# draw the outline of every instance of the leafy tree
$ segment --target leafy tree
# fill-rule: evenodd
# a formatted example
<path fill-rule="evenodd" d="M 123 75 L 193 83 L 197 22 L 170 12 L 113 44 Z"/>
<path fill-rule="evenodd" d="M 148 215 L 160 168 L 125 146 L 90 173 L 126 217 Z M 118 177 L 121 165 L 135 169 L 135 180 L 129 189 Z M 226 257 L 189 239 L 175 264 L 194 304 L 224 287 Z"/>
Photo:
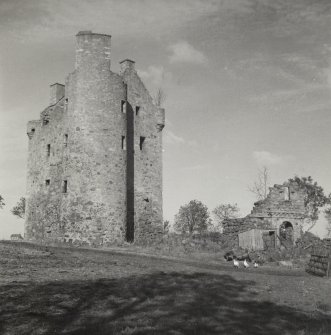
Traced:
<path fill-rule="evenodd" d="M 331 195 L 326 196 L 322 187 L 318 185 L 318 183 L 314 181 L 311 176 L 305 177 L 301 177 L 295 176 L 294 178 L 290 178 L 288 182 L 296 182 L 299 186 L 306 194 L 304 203 L 306 208 L 306 217 L 310 225 L 308 231 L 315 225 L 318 219 L 320 211 L 319 208 L 329 204 L 331 204 Z"/>
<path fill-rule="evenodd" d="M 208 226 L 210 223 L 208 208 L 201 202 L 197 200 L 192 200 L 187 204 L 180 207 L 179 212 L 175 216 L 174 229 L 179 232 L 192 234 L 194 232 L 200 232 L 207 231 Z"/>
<path fill-rule="evenodd" d="M 265 165 L 263 168 L 258 170 L 258 174 L 257 179 L 252 186 L 249 186 L 248 189 L 251 192 L 256 196 L 259 201 L 266 199 L 268 193 L 270 181 L 269 172 L 268 168 Z"/>
<path fill-rule="evenodd" d="M 238 218 L 239 216 L 239 209 L 237 205 L 238 204 L 221 204 L 217 206 L 216 206 L 212 212 L 215 218 L 216 224 L 216 228 L 221 229 L 223 225 L 223 221 L 227 219 L 231 219 Z"/>
<path fill-rule="evenodd" d="M 165 220 L 163 223 L 164 232 L 165 234 L 169 233 L 170 223 L 168 220 Z"/>
<path fill-rule="evenodd" d="M 1 209 L 5 206 L 4 199 L 0 194 L 0 209 Z"/>
<path fill-rule="evenodd" d="M 11 209 L 11 213 L 19 218 L 23 218 L 24 220 L 25 215 L 26 199 L 23 197 L 21 197 L 18 203 Z"/>
<path fill-rule="evenodd" d="M 327 237 L 331 237 L 331 207 L 328 208 L 324 211 L 326 219 L 327 219 Z"/>

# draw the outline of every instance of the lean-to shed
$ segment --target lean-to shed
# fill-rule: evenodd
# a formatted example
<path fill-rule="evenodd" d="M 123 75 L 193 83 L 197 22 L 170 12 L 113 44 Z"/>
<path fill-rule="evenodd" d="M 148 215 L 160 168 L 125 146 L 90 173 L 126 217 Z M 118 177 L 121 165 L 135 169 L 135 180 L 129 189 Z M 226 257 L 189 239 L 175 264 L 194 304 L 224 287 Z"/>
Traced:
<path fill-rule="evenodd" d="M 274 230 L 256 229 L 253 229 L 246 231 L 238 234 L 239 240 L 239 247 L 244 248 L 242 249 L 257 250 L 263 250 L 275 248 L 276 244 L 276 231 Z"/>

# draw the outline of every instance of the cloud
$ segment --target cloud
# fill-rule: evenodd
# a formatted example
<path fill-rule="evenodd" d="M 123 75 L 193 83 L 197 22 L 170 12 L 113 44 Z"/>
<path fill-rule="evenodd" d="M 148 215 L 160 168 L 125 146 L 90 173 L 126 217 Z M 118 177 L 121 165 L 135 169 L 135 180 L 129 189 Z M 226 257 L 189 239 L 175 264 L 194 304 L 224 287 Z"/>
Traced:
<path fill-rule="evenodd" d="M 313 57 L 295 52 L 273 55 L 258 52 L 245 59 L 238 61 L 236 65 L 227 69 L 230 76 L 234 78 L 249 81 L 253 76 L 257 83 L 265 83 L 245 98 L 250 102 L 248 103 L 258 104 L 261 108 L 261 103 L 276 110 L 284 108 L 289 109 L 292 111 L 306 109 L 316 109 L 316 99 L 325 104 L 329 104 L 330 102 L 327 96 L 327 89 L 331 87 L 331 69 L 325 67 L 326 60 L 326 56 Z"/>
<path fill-rule="evenodd" d="M 171 30 L 175 31 L 186 25 L 186 23 L 197 20 L 201 17 L 214 13 L 219 7 L 218 1 L 184 0 L 179 1 L 173 0 L 166 1 L 160 0 L 133 1 L 127 0 L 97 0 L 93 1 L 87 0 L 45 0 L 41 1 L 35 0 L 28 1 L 20 0 L 0 0 L 0 32 L 6 31 L 18 39 L 26 40 L 27 39 L 44 41 L 52 37 L 67 36 L 80 30 L 91 30 L 102 33 L 108 33 L 114 36 L 130 35 L 135 36 L 158 36 L 166 34 Z"/>
<path fill-rule="evenodd" d="M 167 144 L 173 145 L 176 144 L 189 145 L 187 146 L 193 147 L 197 146 L 197 142 L 193 140 L 187 140 L 180 136 L 178 136 L 171 131 L 170 130 L 166 130 L 164 136 L 164 143 Z"/>
<path fill-rule="evenodd" d="M 325 72 L 327 80 L 328 87 L 331 89 L 331 66 L 328 68 L 327 68 Z"/>
<path fill-rule="evenodd" d="M 178 136 L 173 133 L 174 132 L 167 130 L 169 131 L 165 131 L 164 140 L 165 143 L 168 144 L 184 144 L 186 142 L 183 137 Z"/>
<path fill-rule="evenodd" d="M 314 59 L 309 56 L 295 52 L 276 54 L 271 55 L 267 53 L 256 52 L 248 57 L 246 57 L 237 62 L 232 68 L 228 67 L 227 70 L 236 78 L 249 78 L 253 75 L 266 79 L 271 79 L 281 84 L 280 88 L 283 87 L 284 83 L 289 87 L 313 87 L 324 83 L 324 68 Z"/>
<path fill-rule="evenodd" d="M 196 164 L 198 165 L 189 166 L 181 168 L 182 171 L 200 171 L 205 169 L 209 167 L 208 165 Z"/>
<path fill-rule="evenodd" d="M 264 166 L 273 165 L 278 165 L 286 163 L 288 160 L 293 158 L 293 157 L 289 155 L 285 155 L 281 156 L 276 154 L 271 153 L 267 151 L 254 151 L 253 154 L 254 159 L 257 161 L 258 165 Z"/>
<path fill-rule="evenodd" d="M 324 72 L 323 73 L 325 81 L 329 89 L 331 89 L 331 44 L 327 43 L 326 43 L 323 45 L 324 49 L 324 54 L 328 60 L 328 66 L 322 70 L 324 70 Z"/>
<path fill-rule="evenodd" d="M 177 43 L 169 46 L 168 48 L 172 53 L 169 57 L 169 62 L 172 63 L 184 63 L 201 64 L 205 64 L 207 63 L 207 59 L 205 55 L 201 52 L 196 49 L 186 41 L 181 41 Z"/>
<path fill-rule="evenodd" d="M 315 84 L 317 85 L 312 85 L 295 89 L 287 89 L 271 90 L 266 93 L 256 94 L 247 97 L 247 99 L 250 103 L 267 104 L 272 105 L 276 105 L 280 106 L 280 104 L 287 103 L 291 101 L 296 102 L 300 99 L 302 100 L 303 98 L 319 92 L 324 88 L 324 85 L 319 85 Z"/>
<path fill-rule="evenodd" d="M 145 81 L 146 81 L 155 87 L 162 87 L 170 82 L 171 82 L 172 76 L 171 72 L 165 71 L 163 66 L 159 66 L 151 65 L 145 70 L 139 70 L 137 71 L 140 77 Z"/>
<path fill-rule="evenodd" d="M 264 0 L 259 0 L 259 4 L 260 10 L 269 12 L 268 19 L 270 16 L 270 24 L 274 34 L 279 37 L 290 36 L 298 36 L 301 31 L 309 27 L 309 31 L 316 29 L 319 31 L 319 36 L 323 35 L 328 27 L 328 23 L 330 19 L 330 10 L 328 1 L 313 1 L 309 0 L 305 1 L 293 1 L 293 5 L 289 6 L 289 2 L 285 0 L 273 1 L 267 2 L 267 7 Z M 303 40 L 310 42 L 311 37 L 308 33 L 303 35 Z"/>

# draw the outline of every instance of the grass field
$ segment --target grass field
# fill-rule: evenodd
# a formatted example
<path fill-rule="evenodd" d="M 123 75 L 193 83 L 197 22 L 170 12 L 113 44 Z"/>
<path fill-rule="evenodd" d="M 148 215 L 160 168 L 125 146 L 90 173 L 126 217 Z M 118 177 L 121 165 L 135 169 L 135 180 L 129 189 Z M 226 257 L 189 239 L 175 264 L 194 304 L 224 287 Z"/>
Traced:
<path fill-rule="evenodd" d="M 162 257 L 153 257 L 114 250 L 105 251 L 59 248 L 41 248 L 12 243 L 0 243 L 0 334 L 226 334 L 279 335 L 294 334 L 303 335 L 312 334 L 327 335 L 331 334 L 331 280 L 310 276 L 301 269 L 287 269 L 279 267 L 265 267 L 235 270 L 221 258 L 217 261 L 195 260 L 189 257 L 178 259 Z"/>

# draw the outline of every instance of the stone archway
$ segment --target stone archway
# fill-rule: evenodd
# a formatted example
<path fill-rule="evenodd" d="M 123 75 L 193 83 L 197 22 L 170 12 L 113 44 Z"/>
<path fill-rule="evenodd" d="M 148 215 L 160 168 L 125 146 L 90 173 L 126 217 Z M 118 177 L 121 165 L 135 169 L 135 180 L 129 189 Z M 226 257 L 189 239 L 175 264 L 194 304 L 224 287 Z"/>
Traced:
<path fill-rule="evenodd" d="M 279 231 L 279 235 L 281 240 L 286 242 L 288 243 L 292 243 L 293 245 L 294 240 L 293 231 L 293 227 L 292 223 L 288 221 L 284 221 L 280 226 Z"/>

